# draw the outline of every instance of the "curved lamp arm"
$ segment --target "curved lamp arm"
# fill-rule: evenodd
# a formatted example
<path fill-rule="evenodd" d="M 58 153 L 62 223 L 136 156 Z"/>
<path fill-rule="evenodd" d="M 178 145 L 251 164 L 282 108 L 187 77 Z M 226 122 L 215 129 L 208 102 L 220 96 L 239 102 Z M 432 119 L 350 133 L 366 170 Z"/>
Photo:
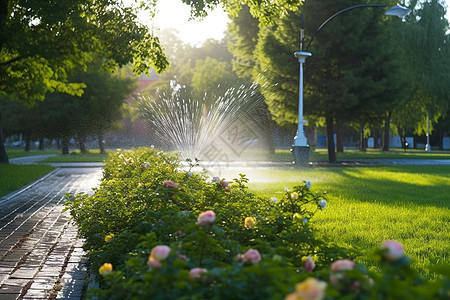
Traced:
<path fill-rule="evenodd" d="M 350 10 L 357 9 L 355 8 L 370 7 L 385 7 L 388 5 L 384 4 L 358 4 L 360 5 L 356 5 L 348 7 L 339 11 L 331 16 L 320 25 L 310 40 L 307 46 L 305 51 L 309 51 L 308 50 L 312 42 L 315 38 L 317 35 L 326 24 L 334 18 L 339 15 Z"/>

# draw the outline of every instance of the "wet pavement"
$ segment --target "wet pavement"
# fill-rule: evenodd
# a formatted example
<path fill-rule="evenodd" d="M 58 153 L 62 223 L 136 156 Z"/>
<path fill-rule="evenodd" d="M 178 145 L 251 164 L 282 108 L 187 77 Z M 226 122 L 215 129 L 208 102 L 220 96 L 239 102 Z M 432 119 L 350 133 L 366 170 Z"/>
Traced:
<path fill-rule="evenodd" d="M 83 241 L 77 237 L 77 227 L 71 222 L 69 212 L 62 212 L 66 200 L 65 193 L 91 192 L 93 187 L 97 185 L 102 175 L 101 168 L 97 167 L 85 168 L 75 167 L 57 168 L 57 169 L 35 182 L 16 192 L 0 198 L 0 299 L 4 300 L 13 299 L 58 299 L 77 300 L 82 299 L 89 280 L 88 260 L 82 248 Z"/>

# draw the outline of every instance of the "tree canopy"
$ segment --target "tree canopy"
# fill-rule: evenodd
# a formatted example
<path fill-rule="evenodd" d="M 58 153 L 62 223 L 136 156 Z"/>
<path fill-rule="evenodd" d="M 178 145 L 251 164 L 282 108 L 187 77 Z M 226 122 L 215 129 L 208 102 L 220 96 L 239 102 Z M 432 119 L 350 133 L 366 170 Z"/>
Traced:
<path fill-rule="evenodd" d="M 33 1 L 27 0 L 2 0 L 0 6 L 0 93 L 27 103 L 44 99 L 46 93 L 56 91 L 77 95 L 82 95 L 83 82 L 68 82 L 70 74 L 79 69 L 84 69 L 94 53 L 105 58 L 105 66 L 111 68 L 132 62 L 136 73 L 146 73 L 152 66 L 159 72 L 166 68 L 168 63 L 158 39 L 147 27 L 138 22 L 137 9 L 147 8 L 152 13 L 153 0 L 144 6 L 135 5 L 127 7 L 120 1 L 98 0 Z"/>
<path fill-rule="evenodd" d="M 305 65 L 305 88 L 304 93 L 306 119 L 313 120 L 323 117 L 327 119 L 328 139 L 331 144 L 330 152 L 334 152 L 333 128 L 336 124 L 349 123 L 363 129 L 369 124 L 383 125 L 387 132 L 385 136 L 389 138 L 389 124 L 392 113 L 413 99 L 414 90 L 427 86 L 435 101 L 427 104 L 445 109 L 445 91 L 442 87 L 447 82 L 448 70 L 448 36 L 444 35 L 448 28 L 442 1 L 434 0 L 417 7 L 416 3 L 410 3 L 415 12 L 405 20 L 384 16 L 381 8 L 369 8 L 346 12 L 327 24 L 307 50 L 313 53 L 312 57 L 308 58 Z M 301 15 L 304 15 L 306 42 L 310 41 L 316 30 L 327 18 L 344 8 L 361 3 L 350 0 L 336 0 L 334 1 L 304 1 L 296 10 L 273 17 L 274 22 L 268 24 L 254 18 L 250 8 L 243 6 L 240 12 L 232 20 L 230 28 L 232 44 L 230 48 L 234 57 L 234 68 L 241 77 L 249 76 L 258 81 L 274 120 L 280 125 L 297 124 L 298 100 L 298 64 L 293 53 L 299 50 L 300 39 Z M 433 63 L 429 63 L 429 57 L 426 53 L 431 45 Z M 411 43 L 427 43 L 427 45 L 415 46 L 411 50 Z M 423 36 L 428 38 L 418 38 L 417 33 L 423 30 Z M 435 6 L 433 14 L 424 12 Z M 388 1 L 387 5 L 394 5 L 396 1 Z M 336 158 L 329 156 L 330 162 Z"/>
<path fill-rule="evenodd" d="M 137 0 L 129 1 L 132 5 L 126 6 L 123 1 L 95 0 L 69 0 L 61 1 L 45 0 L 41 1 L 23 0 L 1 0 L 0 5 L 0 95 L 5 95 L 8 99 L 17 100 L 30 106 L 37 100 L 43 100 L 48 92 L 61 92 L 70 95 L 81 96 L 86 85 L 80 81 L 70 81 L 71 75 L 87 68 L 87 64 L 95 57 L 105 58 L 103 67 L 110 70 L 132 62 L 135 73 L 148 73 L 150 67 L 154 67 L 159 73 L 167 67 L 168 63 L 158 39 L 149 28 L 138 21 L 137 13 L 139 9 L 147 9 L 150 15 L 154 15 L 155 1 L 142 2 Z M 0 144 L 0 162 L 9 162 L 1 139 Z M 0 123 L 0 133 L 2 128 Z"/>

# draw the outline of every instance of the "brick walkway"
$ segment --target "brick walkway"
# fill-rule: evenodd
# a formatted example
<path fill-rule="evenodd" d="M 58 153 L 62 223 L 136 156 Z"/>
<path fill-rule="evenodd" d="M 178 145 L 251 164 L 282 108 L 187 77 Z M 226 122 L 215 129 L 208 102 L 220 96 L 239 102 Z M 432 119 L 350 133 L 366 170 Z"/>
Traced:
<path fill-rule="evenodd" d="M 61 213 L 64 207 L 65 193 L 91 192 L 93 187 L 97 185 L 102 175 L 101 168 L 59 168 L 31 185 L 17 192 L 0 199 L 0 300 L 16 299 L 58 299 L 77 300 L 82 299 L 89 278 L 88 263 L 82 248 L 82 240 L 77 238 L 77 229 L 70 220 L 69 212 Z"/>

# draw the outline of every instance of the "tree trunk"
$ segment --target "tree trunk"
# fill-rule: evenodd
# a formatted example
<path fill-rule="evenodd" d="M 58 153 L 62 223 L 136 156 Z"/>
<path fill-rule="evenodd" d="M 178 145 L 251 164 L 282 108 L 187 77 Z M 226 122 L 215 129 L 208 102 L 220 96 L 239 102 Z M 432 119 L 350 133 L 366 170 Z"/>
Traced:
<path fill-rule="evenodd" d="M 384 131 L 383 138 L 382 151 L 389 151 L 389 141 L 390 133 L 389 135 L 390 127 L 390 115 L 391 114 L 387 113 L 385 118 Z"/>
<path fill-rule="evenodd" d="M 333 117 L 327 113 L 326 118 L 327 138 L 328 154 L 328 158 L 330 163 L 336 163 L 336 156 L 334 138 L 333 121 Z"/>
<path fill-rule="evenodd" d="M 365 133 L 365 129 L 363 125 L 360 129 L 360 141 L 359 150 L 362 151 L 366 151 L 366 144 Z"/>
<path fill-rule="evenodd" d="M 275 153 L 275 149 L 274 130 L 274 124 L 270 121 L 268 122 L 270 122 L 267 127 L 267 132 L 264 133 L 262 137 L 263 143 L 267 151 L 267 155 L 270 157 L 274 157 Z"/>
<path fill-rule="evenodd" d="M 98 143 L 100 151 L 101 154 L 105 154 L 106 153 L 103 141 L 104 136 L 102 131 L 100 129 L 97 134 L 98 139 Z"/>
<path fill-rule="evenodd" d="M 407 146 L 406 148 L 406 132 L 405 128 L 402 128 L 399 132 L 401 143 L 401 145 L 402 149 L 406 150 Z"/>
<path fill-rule="evenodd" d="M 31 132 L 26 132 L 24 133 L 25 143 L 25 149 L 23 149 L 27 152 L 29 152 L 31 148 Z"/>
<path fill-rule="evenodd" d="M 68 155 L 69 153 L 69 138 L 65 137 L 64 136 L 61 140 L 61 143 L 62 155 Z"/>
<path fill-rule="evenodd" d="M 2 125 L 2 121 L 1 112 L 0 115 L 0 163 L 4 164 L 8 164 L 9 162 L 8 156 L 4 145 L 3 130 Z"/>
<path fill-rule="evenodd" d="M 337 137 L 336 142 L 336 146 L 337 152 L 343 153 L 344 152 L 343 137 L 343 122 L 340 120 L 336 120 L 336 133 Z"/>
<path fill-rule="evenodd" d="M 81 154 L 86 154 L 87 152 L 85 145 L 86 137 L 84 134 L 78 134 L 78 138 L 79 148 Z"/>
<path fill-rule="evenodd" d="M 379 142 L 378 143 L 380 136 L 378 127 L 375 131 L 374 129 L 373 135 L 374 143 L 374 149 L 378 149 L 380 147 Z"/>
<path fill-rule="evenodd" d="M 44 150 L 44 140 L 43 136 L 40 136 L 39 139 L 39 150 L 42 151 Z"/>

